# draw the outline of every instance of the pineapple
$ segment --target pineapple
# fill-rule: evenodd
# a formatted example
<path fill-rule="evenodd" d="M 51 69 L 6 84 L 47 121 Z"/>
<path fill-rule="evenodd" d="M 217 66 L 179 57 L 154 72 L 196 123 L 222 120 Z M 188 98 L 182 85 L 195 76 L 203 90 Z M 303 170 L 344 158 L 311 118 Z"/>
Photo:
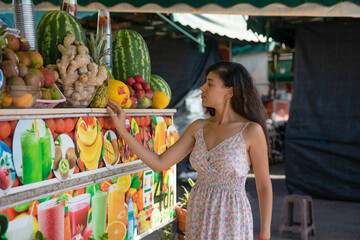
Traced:
<path fill-rule="evenodd" d="M 107 106 L 108 102 L 108 91 L 107 80 L 105 80 L 103 84 L 98 87 L 92 100 L 90 103 L 90 107 L 93 108 L 104 108 Z"/>
<path fill-rule="evenodd" d="M 98 65 L 104 65 L 104 58 L 106 55 L 110 55 L 110 49 L 105 49 L 107 41 L 105 38 L 106 35 L 101 33 L 96 35 L 96 37 L 95 38 L 93 33 L 90 33 L 90 39 L 88 39 L 89 51 L 93 61 Z"/>
<path fill-rule="evenodd" d="M 105 34 L 100 34 L 96 35 L 96 39 L 93 33 L 90 34 L 90 38 L 88 41 L 90 56 L 91 56 L 93 61 L 98 65 L 104 65 L 104 58 L 105 56 L 110 54 L 110 49 L 105 49 L 106 45 L 106 43 Z M 108 91 L 107 80 L 105 80 L 103 84 L 98 87 L 90 104 L 90 107 L 95 108 L 104 108 L 107 106 L 108 100 Z"/>

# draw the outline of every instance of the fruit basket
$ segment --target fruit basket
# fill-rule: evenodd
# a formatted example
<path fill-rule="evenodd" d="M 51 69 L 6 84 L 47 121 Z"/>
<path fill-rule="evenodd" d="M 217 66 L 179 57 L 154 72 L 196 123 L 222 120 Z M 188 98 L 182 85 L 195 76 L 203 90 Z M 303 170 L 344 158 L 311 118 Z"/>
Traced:
<path fill-rule="evenodd" d="M 52 87 L 53 89 L 57 89 L 60 94 L 61 94 L 61 97 L 62 98 L 54 100 L 56 99 L 49 100 L 47 99 L 36 99 L 35 104 L 34 103 L 33 108 L 49 108 L 47 109 L 53 108 L 58 105 L 58 104 L 66 101 L 66 99 L 62 92 L 59 89 L 55 83 Z"/>
<path fill-rule="evenodd" d="M 59 86 L 60 90 L 62 90 L 63 93 L 66 99 L 66 101 L 62 104 L 67 107 L 80 107 L 87 108 L 90 103 L 96 91 L 96 89 L 100 86 L 96 85 L 86 85 L 79 83 L 77 83 L 73 85 L 65 85 Z"/>
<path fill-rule="evenodd" d="M 40 91 L 39 87 L 29 86 L 7 86 L 2 96 L 1 107 L 4 108 L 28 108 L 32 107 L 38 97 L 40 93 Z"/>
<path fill-rule="evenodd" d="M 137 99 L 138 103 L 136 108 L 140 109 L 144 109 L 150 107 L 152 105 L 152 101 L 154 94 L 152 93 L 135 93 L 134 95 Z"/>

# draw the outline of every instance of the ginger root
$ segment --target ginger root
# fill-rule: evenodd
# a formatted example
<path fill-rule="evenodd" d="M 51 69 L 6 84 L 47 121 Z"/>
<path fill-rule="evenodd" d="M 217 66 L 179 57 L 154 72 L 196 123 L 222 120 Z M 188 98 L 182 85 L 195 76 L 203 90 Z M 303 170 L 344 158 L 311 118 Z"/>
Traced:
<path fill-rule="evenodd" d="M 107 77 L 107 70 L 105 66 L 98 66 L 96 63 L 92 62 L 89 53 L 89 49 L 81 42 L 75 41 L 75 35 L 69 34 L 64 39 L 63 44 L 58 44 L 58 49 L 62 55 L 61 59 L 57 60 L 56 64 L 48 65 L 47 68 L 51 69 L 55 74 L 57 81 L 62 85 L 64 94 L 68 102 L 75 106 L 84 105 L 84 106 L 89 104 L 97 87 L 102 84 Z"/>

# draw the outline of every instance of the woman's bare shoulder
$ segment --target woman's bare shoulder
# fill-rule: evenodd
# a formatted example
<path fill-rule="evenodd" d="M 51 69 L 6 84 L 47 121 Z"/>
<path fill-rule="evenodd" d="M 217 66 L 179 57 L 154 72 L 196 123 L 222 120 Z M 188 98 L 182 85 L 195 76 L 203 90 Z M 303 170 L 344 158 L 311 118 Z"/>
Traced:
<path fill-rule="evenodd" d="M 187 127 L 187 128 L 184 133 L 185 135 L 185 133 L 189 134 L 193 136 L 195 136 L 199 129 L 202 127 L 205 120 L 203 119 L 198 119 L 194 121 Z"/>
<path fill-rule="evenodd" d="M 260 138 L 264 138 L 265 136 L 263 129 L 259 123 L 255 122 L 250 122 L 246 128 L 245 127 L 243 134 L 245 139 L 251 141 L 255 141 L 259 139 Z"/>

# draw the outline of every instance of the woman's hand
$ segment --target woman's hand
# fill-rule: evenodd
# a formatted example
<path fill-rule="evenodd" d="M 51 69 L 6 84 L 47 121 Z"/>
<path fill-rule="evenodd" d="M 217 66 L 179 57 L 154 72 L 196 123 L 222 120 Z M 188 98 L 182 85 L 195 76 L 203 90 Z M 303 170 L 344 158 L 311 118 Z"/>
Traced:
<path fill-rule="evenodd" d="M 120 105 L 110 100 L 108 102 L 107 111 L 111 117 L 114 123 L 116 129 L 119 134 L 122 135 L 126 129 L 125 125 L 126 115 L 125 111 L 120 107 Z"/>

